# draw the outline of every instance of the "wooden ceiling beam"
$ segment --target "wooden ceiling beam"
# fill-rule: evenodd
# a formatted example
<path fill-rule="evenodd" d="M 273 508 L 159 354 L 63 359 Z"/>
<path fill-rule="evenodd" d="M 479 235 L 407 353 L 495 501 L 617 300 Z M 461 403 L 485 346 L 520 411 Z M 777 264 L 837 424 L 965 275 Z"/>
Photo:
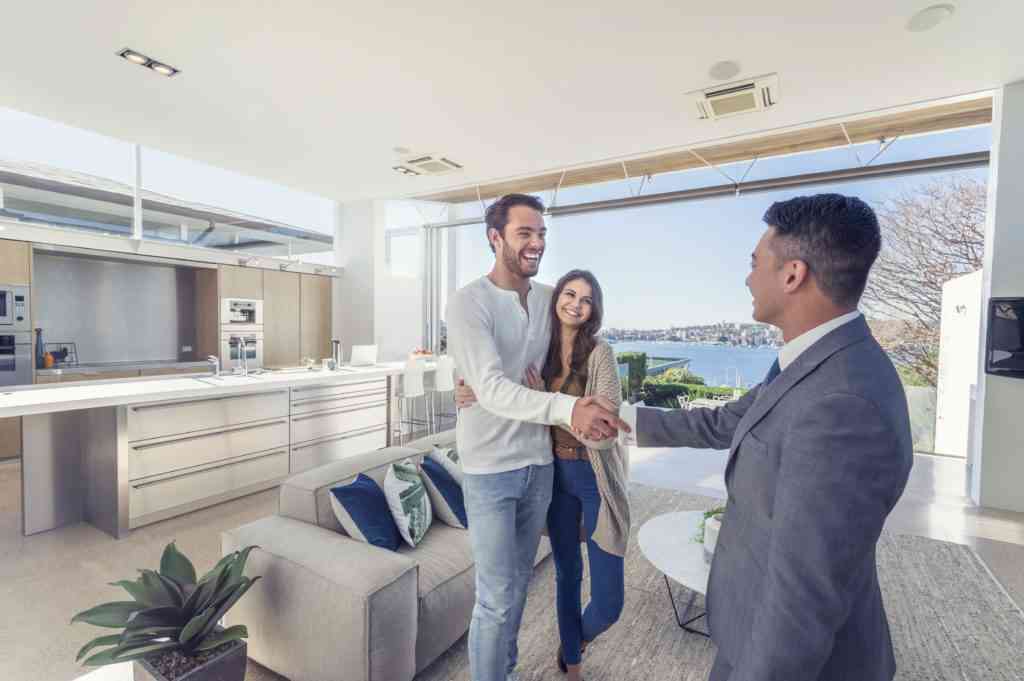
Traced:
<path fill-rule="evenodd" d="M 792 131 L 725 143 L 692 147 L 702 158 L 715 165 L 845 146 L 847 142 L 842 125 L 855 144 L 903 136 L 935 132 L 990 123 L 992 118 L 992 99 L 987 96 L 976 99 L 929 106 L 896 113 L 833 122 Z M 688 149 L 678 151 L 566 170 L 562 188 L 624 179 L 624 170 L 632 178 L 699 168 L 705 164 Z M 484 199 L 492 199 L 510 192 L 537 193 L 552 191 L 558 184 L 563 172 L 557 171 L 528 177 L 479 185 L 479 196 Z M 414 197 L 423 200 L 451 203 L 460 203 L 478 199 L 477 186 L 470 186 Z"/>

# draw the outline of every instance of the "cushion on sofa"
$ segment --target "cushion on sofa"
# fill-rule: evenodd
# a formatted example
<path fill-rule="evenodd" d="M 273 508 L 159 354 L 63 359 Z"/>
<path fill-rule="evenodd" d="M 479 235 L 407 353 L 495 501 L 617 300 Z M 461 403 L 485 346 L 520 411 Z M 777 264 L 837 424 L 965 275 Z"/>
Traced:
<path fill-rule="evenodd" d="M 330 491 L 332 508 L 341 526 L 351 538 L 394 551 L 399 547 L 402 538 L 393 518 L 384 492 L 374 480 L 363 474 L 359 474 L 351 483 L 334 487 Z"/>
<path fill-rule="evenodd" d="M 447 447 L 435 446 L 426 455 L 426 457 L 435 461 L 441 465 L 460 486 L 463 484 L 463 473 L 460 458 L 457 449 L 453 446 Z"/>
<path fill-rule="evenodd" d="M 418 462 L 419 454 L 413 450 L 397 447 L 374 451 L 322 465 L 295 475 L 285 480 L 280 486 L 278 514 L 310 523 L 337 532 L 345 533 L 333 511 L 330 501 L 330 488 L 350 482 L 362 472 L 380 485 L 383 481 L 388 467 L 391 463 L 411 457 Z"/>
<path fill-rule="evenodd" d="M 416 462 L 409 458 L 403 461 L 391 464 L 386 474 L 383 487 L 385 496 L 392 516 L 402 538 L 409 545 L 415 547 L 422 539 L 430 527 L 433 517 L 433 513 L 430 498 Z"/>
<path fill-rule="evenodd" d="M 463 491 L 458 483 L 442 465 L 428 455 L 423 460 L 421 467 L 421 475 L 430 497 L 435 516 L 448 526 L 464 529 L 468 527 Z"/>

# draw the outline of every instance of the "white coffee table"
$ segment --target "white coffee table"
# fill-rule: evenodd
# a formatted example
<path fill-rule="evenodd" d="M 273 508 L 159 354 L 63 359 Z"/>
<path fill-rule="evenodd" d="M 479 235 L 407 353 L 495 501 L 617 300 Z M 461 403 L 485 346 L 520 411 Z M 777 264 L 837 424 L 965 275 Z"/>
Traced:
<path fill-rule="evenodd" d="M 698 594 L 706 595 L 710 566 L 705 562 L 702 543 L 694 541 L 703 514 L 700 510 L 670 513 L 654 517 L 643 524 L 638 533 L 639 547 L 645 558 L 663 574 L 677 622 L 684 630 L 707 637 L 708 633 L 689 625 L 706 616 L 706 611 L 696 614 L 695 601 Z M 670 579 L 691 592 L 681 616 L 675 602 Z"/>

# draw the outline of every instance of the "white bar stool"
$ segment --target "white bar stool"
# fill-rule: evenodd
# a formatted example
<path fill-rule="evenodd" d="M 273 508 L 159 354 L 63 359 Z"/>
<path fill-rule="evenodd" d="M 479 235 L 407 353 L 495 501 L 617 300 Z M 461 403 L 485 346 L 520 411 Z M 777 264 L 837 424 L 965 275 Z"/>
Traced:
<path fill-rule="evenodd" d="M 399 444 L 404 445 L 406 441 L 406 425 L 410 426 L 410 435 L 414 433 L 417 426 L 426 426 L 431 431 L 429 413 L 425 419 L 415 419 L 415 409 L 417 402 L 423 402 L 425 411 L 429 411 L 429 404 L 425 399 L 427 395 L 425 388 L 424 376 L 425 372 L 423 364 L 418 361 L 411 359 L 406 362 L 402 375 L 402 380 L 396 396 L 398 401 L 398 428 Z"/>
<path fill-rule="evenodd" d="M 434 432 L 440 432 L 443 428 L 442 420 L 447 419 L 455 421 L 457 417 L 457 411 L 454 406 L 455 378 L 455 366 L 454 359 L 447 355 L 443 355 L 437 358 L 434 376 L 434 382 L 432 395 Z M 439 400 L 444 404 L 438 405 Z"/>

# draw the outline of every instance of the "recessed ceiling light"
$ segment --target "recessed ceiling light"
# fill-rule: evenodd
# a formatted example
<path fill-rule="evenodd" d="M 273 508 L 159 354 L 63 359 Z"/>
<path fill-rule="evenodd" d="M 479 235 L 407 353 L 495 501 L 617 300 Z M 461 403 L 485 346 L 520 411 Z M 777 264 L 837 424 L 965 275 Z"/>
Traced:
<path fill-rule="evenodd" d="M 117 53 L 117 55 L 134 64 L 146 67 L 155 72 L 168 77 L 178 74 L 180 70 L 172 66 L 157 61 L 143 54 L 129 48 L 125 48 Z"/>
<path fill-rule="evenodd" d="M 947 3 L 943 3 L 930 6 L 919 11 L 911 17 L 906 26 L 907 30 L 913 32 L 924 32 L 932 29 L 951 18 L 955 11 L 955 5 Z"/>
<path fill-rule="evenodd" d="M 170 77 L 176 75 L 179 71 L 173 67 L 157 62 L 150 62 L 149 68 L 165 76 Z"/>
<path fill-rule="evenodd" d="M 729 80 L 735 78 L 740 72 L 740 66 L 737 62 L 729 60 L 716 62 L 709 70 L 709 75 L 716 80 Z"/>
<path fill-rule="evenodd" d="M 146 65 L 150 60 L 146 56 L 129 49 L 123 49 L 118 55 L 133 63 L 140 65 Z"/>
<path fill-rule="evenodd" d="M 408 148 L 403 146 L 393 146 L 393 151 L 397 154 L 405 155 L 410 153 L 412 151 Z"/>

